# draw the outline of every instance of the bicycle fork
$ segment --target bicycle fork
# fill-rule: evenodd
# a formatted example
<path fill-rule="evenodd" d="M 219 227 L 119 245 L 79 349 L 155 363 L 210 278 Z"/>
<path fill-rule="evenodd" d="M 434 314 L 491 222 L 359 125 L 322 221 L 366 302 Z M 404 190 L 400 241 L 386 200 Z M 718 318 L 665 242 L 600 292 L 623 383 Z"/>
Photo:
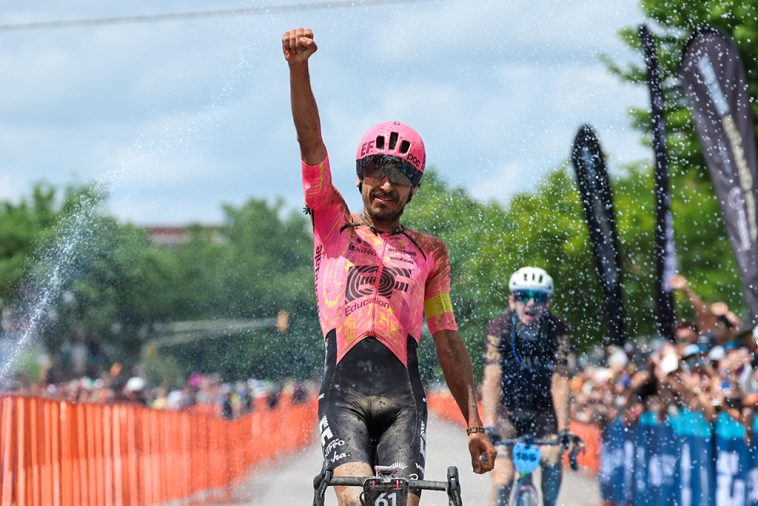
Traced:
<path fill-rule="evenodd" d="M 495 506 L 508 506 L 511 504 L 510 499 L 511 492 L 513 492 L 513 506 L 531 505 L 538 506 L 539 496 L 533 482 L 531 473 L 521 473 L 512 485 L 505 485 L 501 486 L 497 489 L 497 493 Z"/>

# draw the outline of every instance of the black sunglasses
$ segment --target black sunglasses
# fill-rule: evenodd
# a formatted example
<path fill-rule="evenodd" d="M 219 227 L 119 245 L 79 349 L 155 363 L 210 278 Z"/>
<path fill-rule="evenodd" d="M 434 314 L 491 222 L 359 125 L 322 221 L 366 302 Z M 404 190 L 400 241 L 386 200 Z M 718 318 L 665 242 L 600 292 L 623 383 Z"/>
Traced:
<path fill-rule="evenodd" d="M 365 166 L 363 174 L 365 178 L 373 179 L 379 181 L 389 178 L 390 182 L 395 185 L 411 186 L 412 184 L 411 180 L 397 167 L 390 164 L 369 163 Z"/>
<path fill-rule="evenodd" d="M 388 177 L 393 184 L 412 185 L 419 185 L 422 173 L 407 161 L 397 157 L 388 155 L 375 155 L 356 161 L 356 165 L 357 175 L 362 179 L 366 177 L 381 179 Z M 390 168 L 389 172 L 384 169 Z"/>
<path fill-rule="evenodd" d="M 521 290 L 515 291 L 512 294 L 516 300 L 525 303 L 532 299 L 538 304 L 544 303 L 548 301 L 549 297 L 547 293 L 541 291 L 527 290 Z"/>

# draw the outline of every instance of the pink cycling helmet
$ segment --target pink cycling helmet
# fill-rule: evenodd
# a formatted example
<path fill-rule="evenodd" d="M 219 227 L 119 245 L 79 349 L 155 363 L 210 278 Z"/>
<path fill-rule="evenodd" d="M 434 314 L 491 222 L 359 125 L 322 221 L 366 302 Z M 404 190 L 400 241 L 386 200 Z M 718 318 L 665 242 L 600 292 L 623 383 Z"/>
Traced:
<path fill-rule="evenodd" d="M 388 157 L 395 161 L 400 160 L 399 168 L 411 181 L 414 186 L 419 184 L 424 171 L 425 163 L 425 151 L 424 144 L 419 134 L 409 126 L 403 123 L 394 121 L 380 123 L 370 128 L 364 135 L 359 144 L 356 156 L 356 168 L 358 176 L 362 178 L 364 165 L 369 160 Z"/>

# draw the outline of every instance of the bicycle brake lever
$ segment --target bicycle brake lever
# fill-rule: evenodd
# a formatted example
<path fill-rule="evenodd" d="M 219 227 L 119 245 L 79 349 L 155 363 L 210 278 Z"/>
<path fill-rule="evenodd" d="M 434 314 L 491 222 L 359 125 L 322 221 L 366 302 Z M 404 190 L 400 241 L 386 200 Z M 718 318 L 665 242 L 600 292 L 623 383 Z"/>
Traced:
<path fill-rule="evenodd" d="M 578 465 L 577 457 L 575 453 L 570 451 L 569 455 L 569 459 L 570 467 L 573 471 L 577 471 L 579 466 Z"/>

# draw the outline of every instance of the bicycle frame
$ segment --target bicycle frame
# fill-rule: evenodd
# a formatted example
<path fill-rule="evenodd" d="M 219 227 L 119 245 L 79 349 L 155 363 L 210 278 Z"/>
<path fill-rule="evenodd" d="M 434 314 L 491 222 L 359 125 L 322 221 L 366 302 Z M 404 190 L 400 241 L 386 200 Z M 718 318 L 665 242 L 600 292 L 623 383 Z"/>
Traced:
<path fill-rule="evenodd" d="M 514 487 L 513 496 L 513 504 L 516 506 L 541 506 L 542 503 L 540 495 L 532 480 L 532 474 L 530 473 L 519 477 Z"/>

